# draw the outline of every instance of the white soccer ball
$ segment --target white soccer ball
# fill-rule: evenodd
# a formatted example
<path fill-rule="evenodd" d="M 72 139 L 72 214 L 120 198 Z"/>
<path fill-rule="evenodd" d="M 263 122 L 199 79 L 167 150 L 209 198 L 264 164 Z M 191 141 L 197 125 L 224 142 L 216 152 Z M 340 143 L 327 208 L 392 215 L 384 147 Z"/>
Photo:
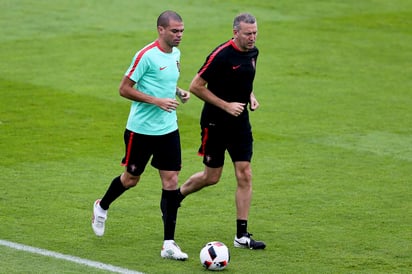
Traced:
<path fill-rule="evenodd" d="M 209 270 L 222 270 L 226 268 L 229 263 L 230 259 L 230 255 L 228 247 L 224 243 L 217 241 L 207 243 L 201 250 L 200 253 L 200 261 L 203 266 L 204 267 Z"/>

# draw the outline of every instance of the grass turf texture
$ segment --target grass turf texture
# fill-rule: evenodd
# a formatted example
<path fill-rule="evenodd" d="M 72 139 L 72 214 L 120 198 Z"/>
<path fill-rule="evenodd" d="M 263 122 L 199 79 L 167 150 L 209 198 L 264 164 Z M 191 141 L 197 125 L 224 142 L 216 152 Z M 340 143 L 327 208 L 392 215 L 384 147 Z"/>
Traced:
<path fill-rule="evenodd" d="M 225 273 L 408 273 L 412 267 L 411 226 L 412 122 L 412 3 L 408 1 L 196 1 L 160 1 L 144 3 L 137 1 L 17 1 L 5 0 L 0 2 L 0 166 L 2 194 L 0 198 L 0 234 L 3 239 L 148 273 L 204 273 L 197 257 L 201 248 L 207 241 L 218 240 L 227 244 L 231 251 L 231 262 Z M 138 187 L 129 191 L 113 205 L 110 211 L 106 235 L 102 238 L 95 237 L 90 226 L 92 202 L 104 193 L 111 179 L 122 171 L 119 162 L 123 152 L 122 135 L 130 104 L 119 96 L 117 90 L 121 78 L 136 50 L 155 39 L 155 19 L 165 9 L 176 9 L 183 17 L 186 29 L 182 45 L 182 67 L 180 85 L 186 88 L 211 49 L 231 36 L 231 25 L 234 14 L 248 10 L 258 17 L 259 35 L 257 45 L 260 50 L 255 90 L 262 107 L 252 115 L 255 138 L 255 150 L 253 162 L 254 194 L 250 216 L 250 231 L 269 246 L 263 251 L 238 250 L 232 247 L 235 225 L 234 193 L 235 185 L 231 162 L 227 161 L 221 183 L 187 198 L 179 212 L 176 240 L 190 257 L 186 263 L 160 259 L 162 228 L 159 205 L 160 184 L 156 170 L 148 167 Z M 64 273 L 93 272 L 88 268 L 0 247 L 0 268 L 4 273 L 23 272 Z M 199 142 L 198 118 L 202 102 L 195 97 L 178 110 L 181 133 L 184 165 L 180 178 L 181 182 L 203 166 L 196 152 Z"/>

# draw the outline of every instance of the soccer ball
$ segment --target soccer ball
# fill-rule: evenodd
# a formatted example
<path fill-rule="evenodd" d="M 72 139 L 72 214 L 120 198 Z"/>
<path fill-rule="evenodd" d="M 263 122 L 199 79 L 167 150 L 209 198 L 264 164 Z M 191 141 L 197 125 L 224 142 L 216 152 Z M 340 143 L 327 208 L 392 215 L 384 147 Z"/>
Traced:
<path fill-rule="evenodd" d="M 222 270 L 226 268 L 230 260 L 230 255 L 228 247 L 224 243 L 217 241 L 207 243 L 201 250 L 200 253 L 200 262 L 206 269 L 211 270 Z"/>

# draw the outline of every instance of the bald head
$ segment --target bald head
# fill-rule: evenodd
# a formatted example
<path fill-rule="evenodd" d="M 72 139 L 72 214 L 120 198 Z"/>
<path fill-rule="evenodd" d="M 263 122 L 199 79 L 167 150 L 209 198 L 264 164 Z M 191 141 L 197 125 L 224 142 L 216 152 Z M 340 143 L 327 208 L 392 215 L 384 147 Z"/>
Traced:
<path fill-rule="evenodd" d="M 160 14 L 157 21 L 157 26 L 168 27 L 169 25 L 170 20 L 172 20 L 178 22 L 182 22 L 182 20 L 181 16 L 177 13 L 173 11 L 169 10 L 167 10 Z"/>

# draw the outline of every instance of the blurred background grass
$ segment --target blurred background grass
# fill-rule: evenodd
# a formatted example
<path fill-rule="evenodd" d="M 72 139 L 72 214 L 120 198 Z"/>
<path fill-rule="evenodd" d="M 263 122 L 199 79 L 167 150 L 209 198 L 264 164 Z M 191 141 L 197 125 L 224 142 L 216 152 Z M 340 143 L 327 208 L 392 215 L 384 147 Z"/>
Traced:
<path fill-rule="evenodd" d="M 257 16 L 259 31 L 257 46 L 260 50 L 254 89 L 262 107 L 252 114 L 255 143 L 253 164 L 254 196 L 250 218 L 250 229 L 256 238 L 266 241 L 268 249 L 260 253 L 231 248 L 232 261 L 226 272 L 251 273 L 408 273 L 411 268 L 411 213 L 412 111 L 412 66 L 412 3 L 405 1 L 210 1 L 44 1 L 2 0 L 0 4 L 0 165 L 2 194 L 0 198 L 0 238 L 149 273 L 203 273 L 197 255 L 204 243 L 218 239 L 231 247 L 235 228 L 234 190 L 235 184 L 232 165 L 228 159 L 221 183 L 187 198 L 179 212 L 176 240 L 191 259 L 186 263 L 160 260 L 162 232 L 159 206 L 160 184 L 157 173 L 149 165 L 140 185 L 115 202 L 110 212 L 106 235 L 101 239 L 95 237 L 90 227 L 92 202 L 104 192 L 111 179 L 122 171 L 119 163 L 124 151 L 122 137 L 130 103 L 119 96 L 117 91 L 120 80 L 136 51 L 156 38 L 155 23 L 160 11 L 172 8 L 182 14 L 185 24 L 185 34 L 180 48 L 182 52 L 180 86 L 186 88 L 209 52 L 218 44 L 230 38 L 233 16 L 247 10 Z M 202 102 L 194 97 L 178 110 L 184 162 L 180 182 L 203 167 L 196 153 L 200 138 L 198 122 Z M 7 259 L 21 253 L 5 249 L 0 255 L 0 268 L 7 273 L 33 271 L 77 273 L 79 268 L 50 259 L 47 266 L 35 256 L 22 255 L 17 264 Z"/>

